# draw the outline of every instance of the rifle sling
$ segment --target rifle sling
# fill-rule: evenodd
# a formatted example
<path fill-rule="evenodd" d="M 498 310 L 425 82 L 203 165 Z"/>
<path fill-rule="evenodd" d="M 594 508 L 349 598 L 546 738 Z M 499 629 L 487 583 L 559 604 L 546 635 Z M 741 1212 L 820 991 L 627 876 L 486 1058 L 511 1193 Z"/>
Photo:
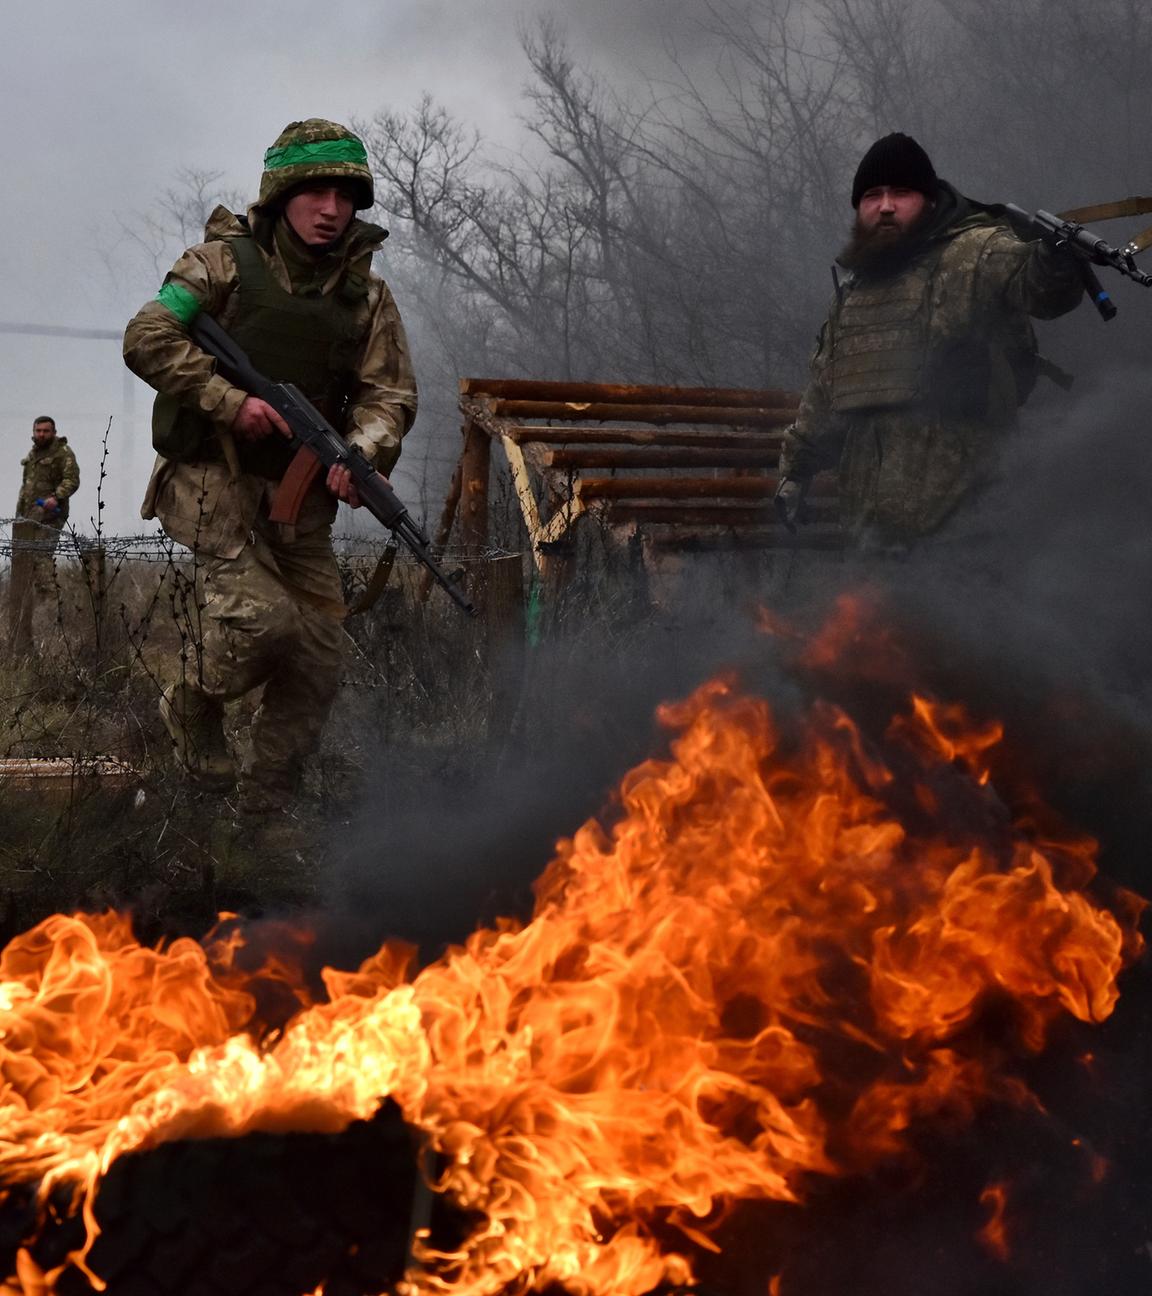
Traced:
<path fill-rule="evenodd" d="M 378 560 L 368 584 L 359 594 L 348 611 L 348 616 L 358 615 L 370 609 L 377 602 L 389 580 L 397 551 L 397 546 L 391 542 L 385 548 Z"/>
<path fill-rule="evenodd" d="M 277 486 L 269 516 L 271 521 L 286 525 L 295 525 L 305 496 L 322 466 L 315 454 L 306 446 L 300 446 Z"/>
<path fill-rule="evenodd" d="M 1152 246 L 1152 226 L 1149 227 L 1131 239 L 1126 246 L 1131 250 L 1134 255 L 1143 251 Z"/>
<path fill-rule="evenodd" d="M 1152 213 L 1152 196 L 1137 196 L 1106 203 L 1085 206 L 1059 213 L 1060 219 L 1082 224 L 1086 224 L 1113 219 L 1136 216 Z"/>
<path fill-rule="evenodd" d="M 1059 213 L 1060 219 L 1085 224 L 1152 213 L 1152 196 L 1136 196 L 1107 203 L 1084 206 Z M 1152 225 L 1126 242 L 1123 251 L 1136 255 L 1152 246 Z"/>

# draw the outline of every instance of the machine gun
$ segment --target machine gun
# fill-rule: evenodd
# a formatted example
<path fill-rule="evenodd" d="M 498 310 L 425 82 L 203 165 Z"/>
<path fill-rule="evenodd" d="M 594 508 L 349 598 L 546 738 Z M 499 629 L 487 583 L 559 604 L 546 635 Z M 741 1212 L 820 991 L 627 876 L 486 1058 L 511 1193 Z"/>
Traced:
<path fill-rule="evenodd" d="M 1093 266 L 1110 267 L 1143 287 L 1152 287 L 1152 275 L 1136 265 L 1135 254 L 1139 247 L 1134 243 L 1121 250 L 1109 244 L 1085 226 L 1070 218 L 1040 210 L 1030 214 L 1014 204 L 1006 204 L 1004 210 L 1011 221 L 1020 229 L 1044 240 L 1052 247 L 1066 250 L 1078 258 L 1086 292 L 1105 321 L 1111 320 L 1117 313 L 1117 308 L 1094 271 Z"/>
<path fill-rule="evenodd" d="M 188 329 L 193 341 L 217 360 L 221 372 L 234 384 L 269 404 L 293 430 L 292 445 L 309 450 L 325 469 L 337 466 L 347 468 L 363 505 L 401 541 L 461 609 L 472 617 L 477 611 L 453 578 L 443 571 L 431 555 L 429 542 L 385 478 L 377 472 L 359 448 L 349 445 L 294 384 L 271 381 L 256 370 L 245 353 L 212 317 L 201 311 Z"/>

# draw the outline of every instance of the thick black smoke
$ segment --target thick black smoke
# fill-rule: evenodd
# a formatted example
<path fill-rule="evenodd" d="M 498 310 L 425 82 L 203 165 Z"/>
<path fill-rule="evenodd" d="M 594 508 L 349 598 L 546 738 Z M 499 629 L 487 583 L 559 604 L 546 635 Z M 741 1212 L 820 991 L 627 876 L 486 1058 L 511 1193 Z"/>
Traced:
<path fill-rule="evenodd" d="M 465 783 L 411 766 L 403 752 L 383 753 L 378 787 L 369 793 L 351 850 L 331 879 L 334 910 L 328 943 L 335 954 L 365 953 L 382 934 L 407 936 L 428 956 L 499 914 L 528 914 L 531 882 L 550 857 L 554 841 L 606 806 L 620 774 L 664 746 L 652 709 L 721 670 L 737 670 L 746 687 L 769 698 L 789 725 L 817 693 L 838 702 L 874 734 L 914 688 L 1005 723 L 1006 769 L 1037 785 L 1067 823 L 1100 839 L 1103 897 L 1115 883 L 1152 893 L 1152 545 L 1147 518 L 1152 472 L 1146 441 L 1152 377 L 1117 371 L 1072 402 L 1029 420 L 1007 449 L 996 486 L 940 538 L 902 561 L 819 563 L 802 552 L 740 577 L 734 559 L 688 571 L 673 596 L 628 635 L 581 636 L 537 649 L 533 682 L 551 702 L 527 726 L 496 743 Z M 1144 1207 L 1152 1197 L 1152 1114 L 1145 1080 L 1152 1064 L 1152 976 L 1146 960 L 1123 977 L 1120 1008 L 1102 1027 L 1069 1023 L 1046 1054 L 1026 1066 L 1044 1110 L 988 1109 L 971 1127 L 918 1134 L 920 1169 L 891 1166 L 869 1178 L 814 1184 L 802 1209 L 775 1205 L 738 1210 L 721 1229 L 722 1253 L 700 1257 L 706 1291 L 759 1296 L 774 1273 L 784 1272 L 784 1292 L 916 1296 L 927 1288 L 950 1296 L 1138 1294 L 1152 1275 L 1152 1235 Z M 840 595 L 864 591 L 912 670 L 876 668 L 870 645 L 824 674 L 788 669 L 792 646 L 757 630 L 754 608 L 764 603 L 805 632 L 817 630 Z M 1010 1262 L 998 1261 L 976 1237 L 990 1210 L 980 1194 L 1000 1178 L 1008 1185 Z M 378 812 L 386 782 L 389 813 Z"/>
<path fill-rule="evenodd" d="M 775 569 L 731 559 L 691 560 L 633 626 L 580 624 L 532 650 L 520 713 L 510 734 L 499 734 L 483 752 L 426 754 L 390 747 L 379 753 L 351 848 L 336 867 L 329 887 L 344 930 L 353 915 L 367 943 L 390 934 L 418 941 L 428 953 L 501 913 L 526 911 L 531 883 L 550 858 L 555 841 L 604 807 L 619 776 L 663 747 L 652 716 L 659 701 L 682 696 L 718 671 L 736 670 L 746 686 L 787 707 L 822 690 L 865 722 L 886 720 L 914 688 L 967 706 L 977 718 L 1001 718 L 1011 756 L 1068 818 L 1102 839 L 1105 868 L 1120 882 L 1152 891 L 1152 645 L 1152 532 L 1147 521 L 1152 471 L 1146 440 L 1152 378 L 1124 371 L 1099 382 L 1083 397 L 1028 420 L 1007 448 L 996 485 L 938 539 L 901 561 L 854 559 L 829 564 L 803 552 L 777 559 Z M 800 679 L 782 667 L 779 644 L 756 629 L 756 609 L 766 605 L 811 634 L 830 613 L 838 595 L 863 590 L 875 601 L 894 642 L 906 645 L 915 676 L 881 682 L 848 659 L 833 676 Z"/>

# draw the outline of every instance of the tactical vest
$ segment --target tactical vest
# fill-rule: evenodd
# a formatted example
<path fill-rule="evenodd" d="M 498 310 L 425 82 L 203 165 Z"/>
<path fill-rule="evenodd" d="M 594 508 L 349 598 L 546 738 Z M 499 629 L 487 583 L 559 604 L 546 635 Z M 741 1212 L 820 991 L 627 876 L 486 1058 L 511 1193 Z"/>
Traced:
<path fill-rule="evenodd" d="M 900 407 L 917 403 L 923 396 L 927 369 L 932 288 L 942 252 L 923 257 L 892 279 L 853 281 L 844 293 L 837 316 L 833 351 L 827 373 L 833 410 L 839 414 L 866 409 Z"/>
<path fill-rule="evenodd" d="M 274 381 L 292 382 L 339 428 L 355 381 L 355 362 L 363 336 L 358 310 L 368 295 L 368 255 L 347 271 L 334 293 L 304 295 L 287 292 L 276 280 L 251 236 L 229 239 L 238 270 L 238 309 L 228 331 L 259 371 Z M 153 445 L 165 457 L 187 461 L 221 459 L 223 454 L 213 424 L 206 416 L 181 404 L 177 398 L 159 394 L 153 410 Z M 236 440 L 238 459 L 243 471 L 279 481 L 295 453 L 287 439 L 272 436 L 253 441 Z"/>

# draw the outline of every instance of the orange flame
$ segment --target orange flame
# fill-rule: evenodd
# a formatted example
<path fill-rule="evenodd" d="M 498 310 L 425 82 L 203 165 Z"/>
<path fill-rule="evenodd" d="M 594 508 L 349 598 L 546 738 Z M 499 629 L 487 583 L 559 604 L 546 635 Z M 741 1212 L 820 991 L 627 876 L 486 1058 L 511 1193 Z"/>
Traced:
<path fill-rule="evenodd" d="M 999 734 L 965 727 L 961 713 L 920 699 L 888 731 L 896 762 L 873 749 L 842 711 L 820 704 L 800 741 L 782 736 L 767 704 L 717 680 L 659 714 L 675 734 L 669 759 L 645 762 L 623 780 L 613 826 L 591 821 L 564 843 L 538 884 L 533 921 L 483 930 L 408 981 L 403 950 L 386 947 L 354 973 L 325 971 L 326 1002 L 312 1003 L 290 964 L 263 970 L 302 1007 L 279 1035 L 263 1038 L 251 982 L 237 976 L 235 936 L 145 950 L 117 915 L 54 917 L 12 943 L 0 959 L 0 1182 L 77 1183 L 88 1212 L 100 1177 L 118 1155 L 166 1140 L 263 1129 L 337 1130 L 392 1096 L 444 1165 L 435 1187 L 485 1220 L 450 1258 L 424 1248 L 407 1290 L 476 1296 L 556 1282 L 577 1293 L 643 1293 L 662 1281 L 686 1282 L 723 1209 L 738 1199 L 801 1200 L 808 1177 L 856 1171 L 906 1151 L 908 1131 L 924 1117 L 966 1118 L 986 1100 L 1029 1101 L 1000 1044 L 983 1047 L 976 1027 L 987 1002 L 1011 1008 L 1021 1050 L 1040 1050 L 1058 1016 L 1100 1022 L 1113 1011 L 1122 962 L 1139 948 L 1132 904 L 1119 920 L 1081 890 L 1094 871 L 1094 845 L 1084 839 L 1048 844 L 1009 826 L 992 841 L 932 820 L 944 779 L 981 806 L 991 795 L 984 758 Z M 12 1291 L 38 1291 L 31 1275 L 14 1277 Z"/>
<path fill-rule="evenodd" d="M 1006 1220 L 1006 1211 L 1008 1199 L 1007 1185 L 1003 1183 L 990 1184 L 981 1194 L 979 1203 L 989 1211 L 988 1219 L 979 1231 L 979 1239 L 988 1252 L 997 1259 L 1006 1262 L 1010 1256 Z"/>

